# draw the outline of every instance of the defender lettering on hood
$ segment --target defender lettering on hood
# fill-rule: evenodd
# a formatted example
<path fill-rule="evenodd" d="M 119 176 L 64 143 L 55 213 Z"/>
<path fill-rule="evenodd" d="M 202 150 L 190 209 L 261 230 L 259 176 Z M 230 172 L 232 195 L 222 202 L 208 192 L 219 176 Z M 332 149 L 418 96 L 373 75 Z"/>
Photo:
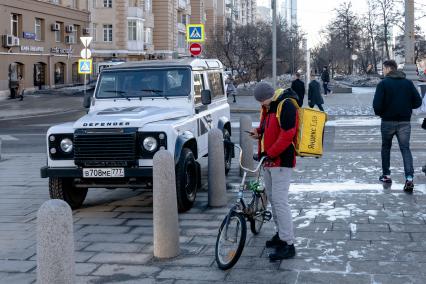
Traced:
<path fill-rule="evenodd" d="M 130 122 L 97 122 L 95 123 L 83 123 L 83 127 L 93 127 L 102 126 L 100 127 L 107 126 L 130 126 Z"/>

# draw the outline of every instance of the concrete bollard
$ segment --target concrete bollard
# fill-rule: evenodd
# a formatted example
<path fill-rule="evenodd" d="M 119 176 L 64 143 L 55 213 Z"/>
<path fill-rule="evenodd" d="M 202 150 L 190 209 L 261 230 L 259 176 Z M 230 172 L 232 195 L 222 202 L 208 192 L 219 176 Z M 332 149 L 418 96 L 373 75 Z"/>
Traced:
<path fill-rule="evenodd" d="M 177 203 L 174 159 L 171 153 L 165 150 L 160 150 L 154 155 L 153 162 L 153 232 L 154 256 L 160 258 L 171 258 L 176 256 L 180 253 L 179 240 L 179 228 Z"/>
<path fill-rule="evenodd" d="M 253 142 L 254 140 L 250 137 L 248 133 L 244 132 L 245 131 L 249 131 L 253 128 L 252 125 L 252 121 L 250 116 L 246 115 L 240 117 L 240 145 L 242 149 L 243 154 L 242 157 L 242 165 L 247 168 L 253 169 L 254 167 L 253 154 Z M 242 178 L 243 174 L 243 171 L 240 167 L 240 175 Z"/>
<path fill-rule="evenodd" d="M 216 128 L 209 131 L 208 136 L 208 205 L 212 207 L 219 207 L 226 206 L 227 204 L 226 181 L 225 176 L 224 157 L 224 153 L 223 136 L 222 131 Z"/>
<path fill-rule="evenodd" d="M 70 206 L 64 201 L 57 199 L 45 201 L 38 211 L 37 216 L 37 283 L 50 284 L 54 284 L 58 283 L 69 284 L 75 283 L 75 269 L 74 246 L 73 223 L 72 212 Z"/>

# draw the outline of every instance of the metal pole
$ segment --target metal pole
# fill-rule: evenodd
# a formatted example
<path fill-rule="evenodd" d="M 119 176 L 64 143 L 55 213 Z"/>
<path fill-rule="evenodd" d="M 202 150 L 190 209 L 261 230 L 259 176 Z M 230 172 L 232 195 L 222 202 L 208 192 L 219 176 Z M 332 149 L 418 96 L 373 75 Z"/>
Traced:
<path fill-rule="evenodd" d="M 86 95 L 86 73 L 84 73 L 84 98 Z M 85 58 L 87 61 L 87 47 L 85 47 Z"/>
<path fill-rule="evenodd" d="M 407 79 L 414 80 L 418 79 L 416 72 L 416 64 L 414 61 L 414 46 L 415 42 L 414 31 L 414 0 L 405 0 L 405 37 L 404 41 L 405 47 L 405 58 L 404 71 L 407 75 Z"/>
<path fill-rule="evenodd" d="M 273 88 L 276 89 L 277 85 L 277 68 L 276 64 L 277 58 L 276 50 L 277 46 L 276 23 L 276 0 L 272 0 L 271 7 L 272 5 L 272 70 L 273 84 Z"/>

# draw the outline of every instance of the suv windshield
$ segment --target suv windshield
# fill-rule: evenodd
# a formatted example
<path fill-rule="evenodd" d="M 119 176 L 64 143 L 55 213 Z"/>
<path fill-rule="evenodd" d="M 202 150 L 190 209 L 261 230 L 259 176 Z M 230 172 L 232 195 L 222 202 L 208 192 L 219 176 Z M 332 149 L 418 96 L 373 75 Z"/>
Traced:
<path fill-rule="evenodd" d="M 106 71 L 101 74 L 96 96 L 98 98 L 112 98 L 135 97 L 141 98 L 146 97 L 160 97 L 189 96 L 191 88 L 190 81 L 190 70 L 187 68 L 169 68 L 165 69 L 150 69 L 128 70 Z"/>

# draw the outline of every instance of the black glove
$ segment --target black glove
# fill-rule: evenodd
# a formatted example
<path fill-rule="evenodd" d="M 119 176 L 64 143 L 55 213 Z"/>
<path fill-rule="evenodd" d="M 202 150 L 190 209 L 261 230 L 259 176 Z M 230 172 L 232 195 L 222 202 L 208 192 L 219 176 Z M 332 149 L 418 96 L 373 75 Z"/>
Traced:
<path fill-rule="evenodd" d="M 272 162 L 272 158 L 268 156 L 266 152 L 261 152 L 259 159 L 259 161 L 264 157 L 265 157 L 264 162 Z"/>

